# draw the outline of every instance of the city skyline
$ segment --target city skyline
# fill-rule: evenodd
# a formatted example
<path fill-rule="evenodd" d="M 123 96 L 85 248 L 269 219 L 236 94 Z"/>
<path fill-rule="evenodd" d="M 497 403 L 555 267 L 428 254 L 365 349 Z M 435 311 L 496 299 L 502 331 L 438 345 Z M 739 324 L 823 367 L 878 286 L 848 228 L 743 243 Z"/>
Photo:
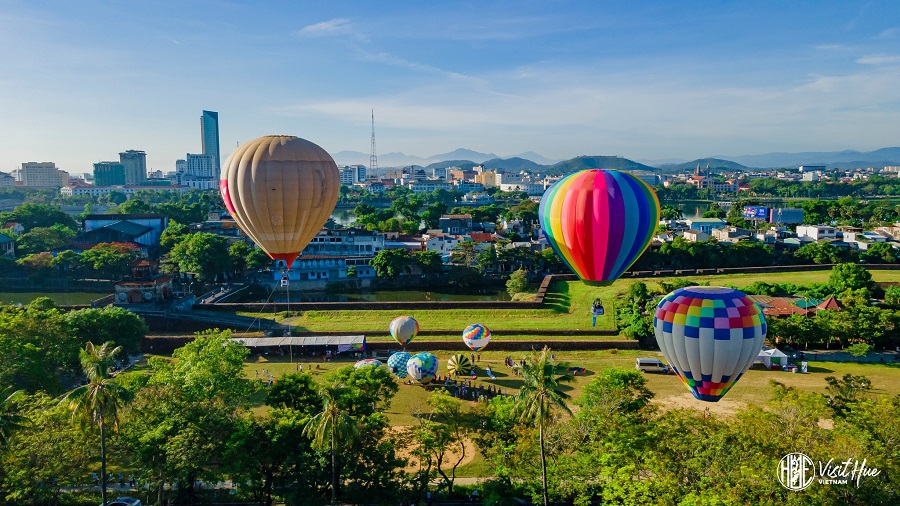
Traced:
<path fill-rule="evenodd" d="M 196 117 L 203 109 L 220 113 L 221 158 L 239 143 L 267 134 L 289 134 L 307 138 L 331 152 L 369 152 L 371 109 L 375 112 L 379 153 L 398 152 L 423 157 L 462 148 L 508 156 L 530 151 L 558 160 L 583 155 L 614 155 L 643 160 L 804 151 L 868 150 L 899 145 L 896 132 L 900 117 L 900 5 L 888 2 L 845 2 L 812 6 L 772 3 L 697 4 L 693 2 L 649 2 L 636 6 L 613 2 L 443 3 L 439 4 L 338 2 L 327 5 L 281 5 L 261 7 L 249 2 L 156 3 L 149 5 L 10 1 L 0 8 L 0 109 L 0 171 L 9 171 L 28 161 L 50 161 L 71 174 L 90 172 L 92 164 L 129 149 L 146 151 L 148 170 L 172 171 L 185 153 L 200 153 Z"/>

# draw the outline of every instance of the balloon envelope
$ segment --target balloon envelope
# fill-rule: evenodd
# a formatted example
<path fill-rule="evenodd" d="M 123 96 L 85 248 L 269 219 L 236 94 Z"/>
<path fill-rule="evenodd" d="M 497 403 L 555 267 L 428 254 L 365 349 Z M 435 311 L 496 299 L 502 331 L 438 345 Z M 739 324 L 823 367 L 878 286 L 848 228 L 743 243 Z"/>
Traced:
<path fill-rule="evenodd" d="M 391 372 L 399 378 L 406 378 L 408 375 L 407 368 L 407 363 L 412 356 L 406 352 L 398 352 L 393 354 L 388 358 L 387 365 Z"/>
<path fill-rule="evenodd" d="M 694 286 L 676 290 L 665 297 L 657 307 L 654 318 L 654 328 L 657 341 L 666 359 L 694 396 L 699 400 L 716 402 L 736 383 L 757 357 L 764 343 L 767 330 L 766 320 L 760 307 L 744 293 L 734 289 L 721 287 Z"/>
<path fill-rule="evenodd" d="M 426 384 L 432 381 L 438 370 L 438 360 L 432 353 L 422 352 L 411 357 L 407 363 L 407 371 L 410 377 L 421 384 Z"/>
<path fill-rule="evenodd" d="M 540 225 L 548 242 L 563 262 L 584 282 L 601 284 L 614 281 L 634 263 L 648 247 L 657 228 L 660 215 L 659 201 L 654 191 L 647 183 L 628 173 L 612 170 L 591 169 L 573 173 L 561 179 L 544 193 L 539 208 Z"/>
<path fill-rule="evenodd" d="M 468 375 L 471 373 L 473 365 L 470 358 L 463 354 L 456 354 L 449 357 L 447 364 L 448 372 L 453 375 Z"/>
<path fill-rule="evenodd" d="M 483 325 L 479 324 L 471 324 L 465 328 L 462 334 L 463 342 L 473 351 L 478 352 L 488 345 L 491 339 L 491 333 L 489 329 Z"/>
<path fill-rule="evenodd" d="M 367 367 L 371 366 L 378 367 L 382 366 L 382 362 L 376 359 L 364 359 L 356 362 L 354 365 L 355 368 Z"/>
<path fill-rule="evenodd" d="M 394 318 L 390 323 L 389 328 L 390 334 L 399 344 L 405 348 L 407 344 L 415 338 L 419 330 L 418 322 L 413 318 L 409 316 L 402 316 Z"/>
<path fill-rule="evenodd" d="M 319 146 L 307 140 L 292 136 L 264 136 L 241 145 L 230 154 L 223 165 L 219 185 L 224 204 L 240 228 L 274 259 L 283 260 L 289 265 L 321 229 L 333 211 L 338 198 L 340 185 L 338 169 L 332 157 Z"/>

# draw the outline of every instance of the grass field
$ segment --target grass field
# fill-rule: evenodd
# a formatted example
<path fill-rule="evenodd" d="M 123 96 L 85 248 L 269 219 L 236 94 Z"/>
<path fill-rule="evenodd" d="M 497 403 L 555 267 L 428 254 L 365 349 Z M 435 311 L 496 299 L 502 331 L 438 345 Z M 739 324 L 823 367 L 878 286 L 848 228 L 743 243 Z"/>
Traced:
<path fill-rule="evenodd" d="M 629 287 L 636 281 L 644 281 L 651 290 L 658 290 L 659 281 L 673 278 L 631 278 L 619 280 L 607 287 L 592 287 L 579 282 L 556 282 L 552 284 L 545 300 L 545 309 L 501 310 L 412 310 L 405 313 L 416 318 L 422 330 L 446 330 L 452 336 L 471 323 L 481 323 L 494 330 L 591 330 L 590 307 L 595 298 L 601 298 L 606 309 L 606 314 L 598 318 L 596 329 L 614 329 L 615 299 L 627 292 Z M 369 310 L 345 310 L 341 311 L 306 311 L 300 316 L 284 320 L 299 331 L 335 331 L 379 333 L 386 337 L 389 322 L 401 311 Z M 686 276 L 682 279 L 714 285 L 729 285 L 741 288 L 760 281 L 773 283 L 786 282 L 802 285 L 827 282 L 831 271 L 805 271 L 785 273 L 711 275 L 705 276 Z M 876 282 L 900 282 L 900 271 L 871 271 Z M 274 314 L 239 313 L 243 315 L 270 319 L 274 318 Z"/>

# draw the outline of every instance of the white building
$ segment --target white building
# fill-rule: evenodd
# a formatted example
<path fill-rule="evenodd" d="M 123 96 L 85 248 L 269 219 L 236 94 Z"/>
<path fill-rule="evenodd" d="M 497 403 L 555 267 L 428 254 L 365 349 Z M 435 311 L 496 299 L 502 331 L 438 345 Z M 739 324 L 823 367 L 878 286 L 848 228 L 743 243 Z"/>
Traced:
<path fill-rule="evenodd" d="M 526 181 L 524 175 L 520 173 L 503 172 L 501 173 L 495 173 L 495 185 L 500 186 L 502 191 L 509 191 L 507 190 L 503 190 L 503 185 L 523 185 Z"/>
<path fill-rule="evenodd" d="M 421 180 L 419 181 L 413 181 L 408 183 L 408 188 L 415 193 L 429 193 L 439 189 L 450 191 L 454 189 L 452 183 L 442 180 Z"/>
<path fill-rule="evenodd" d="M 93 197 L 98 197 L 107 195 L 112 191 L 123 193 L 129 198 L 139 191 L 149 191 L 153 192 L 168 191 L 182 194 L 191 190 L 191 187 L 182 185 L 167 185 L 165 186 L 80 186 L 76 187 L 70 186 L 66 186 L 60 189 L 60 194 L 67 196 L 78 196 L 85 195 Z"/>
<path fill-rule="evenodd" d="M 442 256 L 449 255 L 461 242 L 459 236 L 439 233 L 440 234 L 427 234 L 423 236 L 425 249 L 427 251 L 438 251 Z"/>
<path fill-rule="evenodd" d="M 216 174 L 216 158 L 214 154 L 193 154 L 187 153 L 185 159 L 176 161 L 176 175 L 175 180 L 176 184 L 198 189 L 217 189 L 219 184 Z"/>
<path fill-rule="evenodd" d="M 29 187 L 61 188 L 68 185 L 68 173 L 56 168 L 55 163 L 51 162 L 27 162 L 22 164 L 20 172 L 20 176 L 24 186 Z"/>
<path fill-rule="evenodd" d="M 686 225 L 689 230 L 694 230 L 708 234 L 709 234 L 715 229 L 725 228 L 727 225 L 725 221 L 719 218 L 691 218 L 682 220 Z"/>
<path fill-rule="evenodd" d="M 837 236 L 837 231 L 835 227 L 820 225 L 799 225 L 796 230 L 797 238 L 806 238 L 814 241 L 825 240 L 834 240 Z"/>
<path fill-rule="evenodd" d="M 363 165 L 354 165 L 352 166 L 344 166 L 339 169 L 340 183 L 346 185 L 351 185 L 359 183 L 365 183 L 366 179 L 366 167 Z"/>

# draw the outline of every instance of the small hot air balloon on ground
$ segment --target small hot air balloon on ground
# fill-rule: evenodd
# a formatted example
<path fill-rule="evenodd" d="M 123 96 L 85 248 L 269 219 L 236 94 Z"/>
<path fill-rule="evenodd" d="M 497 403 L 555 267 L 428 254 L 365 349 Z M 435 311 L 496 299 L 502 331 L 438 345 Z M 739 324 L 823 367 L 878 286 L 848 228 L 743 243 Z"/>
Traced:
<path fill-rule="evenodd" d="M 389 370 L 399 378 L 406 378 L 408 375 L 407 368 L 407 363 L 411 357 L 409 353 L 401 351 L 402 352 L 393 353 L 388 359 L 387 363 Z"/>
<path fill-rule="evenodd" d="M 419 331 L 419 326 L 417 321 L 411 316 L 400 316 L 393 319 L 389 325 L 389 330 L 391 335 L 403 348 L 405 350 L 406 345 L 415 338 Z"/>
<path fill-rule="evenodd" d="M 355 368 L 368 367 L 372 366 L 376 367 L 380 367 L 382 364 L 382 362 L 376 359 L 364 359 L 356 362 L 354 365 Z"/>
<path fill-rule="evenodd" d="M 473 366 L 470 358 L 463 354 L 455 354 L 450 357 L 447 362 L 447 366 L 449 374 L 459 376 L 466 376 L 471 373 Z"/>
<path fill-rule="evenodd" d="M 421 384 L 427 384 L 432 381 L 438 370 L 439 363 L 435 355 L 426 352 L 422 352 L 411 357 L 407 363 L 407 372 L 412 379 Z"/>
<path fill-rule="evenodd" d="M 239 227 L 273 259 L 286 261 L 288 267 L 328 220 L 338 200 L 340 185 L 339 172 L 333 159 L 324 149 L 307 140 L 292 136 L 277 135 L 260 137 L 239 146 L 231 153 L 222 166 L 220 184 L 220 192 L 227 209 Z"/>
<path fill-rule="evenodd" d="M 660 348 L 671 366 L 696 398 L 703 401 L 716 402 L 736 383 L 755 360 L 763 346 L 767 330 L 766 320 L 760 307 L 744 293 L 730 288 L 701 286 L 694 286 L 676 290 L 665 297 L 657 307 L 654 319 L 655 335 Z"/>
<path fill-rule="evenodd" d="M 631 174 L 614 170 L 591 169 L 573 173 L 561 179 L 544 193 L 539 208 L 539 221 L 547 241 L 563 262 L 585 283 L 601 285 L 615 281 L 634 263 L 649 246 L 659 222 L 660 208 L 657 196 L 649 185 Z"/>
<path fill-rule="evenodd" d="M 479 324 L 471 324 L 465 328 L 462 334 L 463 341 L 472 351 L 477 352 L 482 350 L 491 341 L 491 332 L 486 326 Z"/>

